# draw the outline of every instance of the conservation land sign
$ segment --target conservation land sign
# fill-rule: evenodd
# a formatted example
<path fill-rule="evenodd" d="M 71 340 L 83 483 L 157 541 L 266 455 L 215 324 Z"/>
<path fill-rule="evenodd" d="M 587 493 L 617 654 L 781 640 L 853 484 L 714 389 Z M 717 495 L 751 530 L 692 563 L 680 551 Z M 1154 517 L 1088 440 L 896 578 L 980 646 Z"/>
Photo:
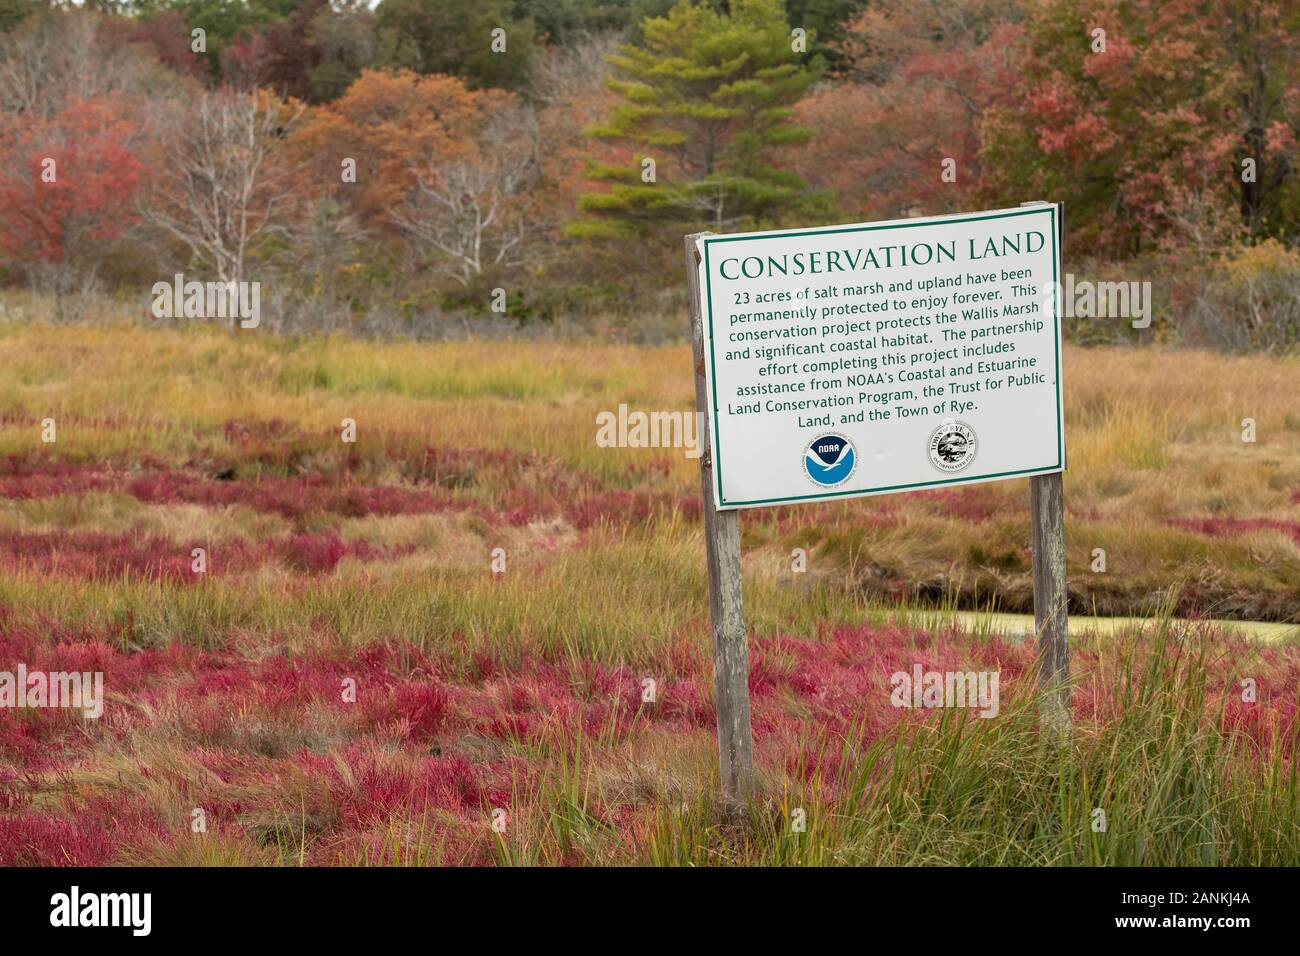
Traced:
<path fill-rule="evenodd" d="M 1058 308 L 1060 207 L 1046 204 L 1023 208 L 848 226 L 696 237 L 715 503 L 719 510 L 877 494 L 1060 472 L 1065 467 Z"/>
<path fill-rule="evenodd" d="M 730 235 L 703 233 L 684 236 L 698 411 L 707 412 L 700 457 L 721 781 L 725 795 L 738 807 L 755 787 L 738 509 L 1028 477 L 1041 726 L 1054 735 L 1069 733 L 1068 593 L 1062 472 L 1065 466 L 1062 407 L 1059 291 L 1062 230 L 1060 204 L 1036 202 L 1014 209 L 858 225 Z"/>

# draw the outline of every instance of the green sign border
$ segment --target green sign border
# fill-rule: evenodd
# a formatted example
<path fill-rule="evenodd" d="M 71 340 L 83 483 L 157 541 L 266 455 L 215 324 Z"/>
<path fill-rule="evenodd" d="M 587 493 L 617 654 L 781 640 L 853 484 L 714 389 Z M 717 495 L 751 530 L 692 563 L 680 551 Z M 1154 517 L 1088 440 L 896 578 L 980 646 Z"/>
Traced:
<path fill-rule="evenodd" d="M 1014 471 L 874 488 L 848 490 L 790 497 L 727 502 L 723 497 L 718 408 L 716 389 L 716 362 L 714 352 L 713 315 L 709 250 L 712 244 L 776 238 L 863 232 L 903 228 L 919 228 L 957 223 L 1048 214 L 1051 220 L 1053 283 L 1060 284 L 1059 204 L 1054 203 L 1027 209 L 969 216 L 947 217 L 931 221 L 909 221 L 867 226 L 816 228 L 789 232 L 770 232 L 751 235 L 703 237 L 706 294 L 708 309 L 710 395 L 713 401 L 714 423 L 711 437 L 716 502 L 729 509 L 848 497 L 859 497 L 909 489 L 963 484 L 998 479 L 1058 472 L 1065 469 L 1062 402 L 1063 384 L 1061 380 L 1061 328 L 1057 297 L 1053 296 L 1058 452 L 1057 464 Z"/>

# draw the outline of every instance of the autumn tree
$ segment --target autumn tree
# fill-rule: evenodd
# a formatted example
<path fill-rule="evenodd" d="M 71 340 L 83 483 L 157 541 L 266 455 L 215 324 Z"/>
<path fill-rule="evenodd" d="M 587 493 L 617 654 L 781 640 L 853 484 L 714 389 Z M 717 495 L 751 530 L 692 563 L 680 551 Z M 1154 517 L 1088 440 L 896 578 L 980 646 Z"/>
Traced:
<path fill-rule="evenodd" d="M 91 290 L 100 264 L 136 219 L 133 204 L 142 182 L 142 164 L 134 143 L 135 122 L 130 118 L 131 104 L 119 94 L 88 101 L 74 99 L 65 108 L 48 117 L 35 113 L 12 117 L 13 126 L 0 149 L 0 246 L 28 272 L 34 286 L 54 294 L 57 315 L 64 316 L 70 294 Z"/>
<path fill-rule="evenodd" d="M 734 0 L 728 15 L 682 0 L 666 16 L 645 21 L 642 43 L 626 45 L 609 60 L 617 74 L 608 85 L 623 101 L 587 132 L 597 139 L 626 144 L 637 152 L 633 165 L 592 164 L 589 176 L 609 188 L 582 196 L 579 206 L 588 216 L 573 225 L 571 232 L 584 236 L 640 235 L 664 226 L 704 225 L 718 230 L 746 224 L 775 221 L 804 202 L 806 189 L 799 177 L 774 165 L 773 154 L 781 147 L 806 141 L 809 133 L 792 122 L 793 109 L 819 75 L 821 64 L 805 65 L 795 51 L 780 0 Z"/>
<path fill-rule="evenodd" d="M 192 29 L 202 29 L 204 41 L 204 63 L 213 81 L 221 79 L 224 52 L 241 37 L 256 32 L 259 28 L 286 20 L 298 5 L 299 0 L 242 0 L 235 2 L 228 0 L 130 0 L 129 7 L 141 20 L 147 20 L 162 12 L 171 11 L 179 14 L 186 24 L 185 35 L 188 43 Z"/>
<path fill-rule="evenodd" d="M 92 11 L 44 9 L 25 18 L 6 33 L 0 34 L 0 119 L 5 114 L 40 114 L 48 117 L 65 109 L 74 100 L 87 101 L 114 94 L 144 98 L 158 98 L 176 89 L 176 79 L 139 45 L 116 42 L 112 18 Z M 0 123 L 0 139 L 5 135 L 6 125 Z"/>
<path fill-rule="evenodd" d="M 533 188 L 539 181 L 538 134 L 535 111 L 515 101 L 494 111 L 457 157 L 422 163 L 415 171 L 415 185 L 402 205 L 391 213 L 394 223 L 419 247 L 428 253 L 435 267 L 465 287 L 489 271 L 528 264 L 536 250 L 531 241 L 546 229 Z"/>
<path fill-rule="evenodd" d="M 455 76 L 423 76 L 411 71 L 387 72 L 365 71 L 339 100 L 316 109 L 293 139 L 293 147 L 319 183 L 378 236 L 388 235 L 398 258 L 410 260 L 464 286 L 491 270 L 528 262 L 535 250 L 532 241 L 550 226 L 542 194 L 539 127 L 535 109 L 514 94 L 499 90 L 473 90 Z"/>
<path fill-rule="evenodd" d="M 247 93 L 219 90 L 203 94 L 195 101 L 174 104 L 165 141 L 158 144 L 166 152 L 158 158 L 160 181 L 140 205 L 145 219 L 163 236 L 186 247 L 194 263 L 225 283 L 248 278 L 248 266 L 259 244 L 282 230 L 305 194 L 284 141 L 302 114 L 302 106 L 261 92 Z"/>
<path fill-rule="evenodd" d="M 222 72 L 227 81 L 244 89 L 268 88 L 282 98 L 293 98 L 307 102 L 329 101 L 342 94 L 361 72 L 378 57 L 378 42 L 373 15 L 364 0 L 304 0 L 285 21 L 270 24 L 240 36 L 222 51 Z"/>
<path fill-rule="evenodd" d="M 112 43 L 119 45 L 132 45 L 147 51 L 169 70 L 186 77 L 201 79 L 207 75 L 208 67 L 204 55 L 194 52 L 189 29 L 179 11 L 165 10 L 147 18 L 108 17 L 103 24 L 102 32 L 107 33 Z"/>
<path fill-rule="evenodd" d="M 1232 0 L 1215 6 L 1221 18 L 1218 31 L 1236 99 L 1235 126 L 1239 147 L 1236 172 L 1247 159 L 1253 160 L 1253 176 L 1236 175 L 1237 200 L 1243 223 L 1252 234 L 1294 235 L 1300 223 L 1300 7 L 1278 2 L 1247 2 Z"/>
<path fill-rule="evenodd" d="M 995 107 L 1008 103 L 1021 79 L 1023 0 L 877 0 L 846 28 L 841 49 L 848 81 L 821 87 L 799 105 L 799 122 L 814 132 L 810 144 L 786 151 L 784 159 L 814 187 L 831 191 L 843 211 L 854 219 L 886 219 L 918 214 L 939 214 L 973 208 L 988 200 L 983 131 L 986 118 Z"/>
<path fill-rule="evenodd" d="M 307 100 L 311 98 L 311 73 L 320 64 L 321 54 L 313 39 L 313 23 L 319 14 L 330 10 L 330 0 L 302 0 L 286 18 L 240 34 L 221 51 L 222 73 L 226 81 L 245 89 L 263 87 L 272 91 L 278 96 Z"/>
<path fill-rule="evenodd" d="M 473 91 L 457 78 L 443 75 L 422 76 L 410 70 L 394 72 L 365 71 L 338 100 L 314 109 L 291 138 L 295 155 L 309 168 L 312 180 L 356 211 L 364 223 L 376 228 L 389 224 L 389 211 L 402 204 L 417 184 L 419 171 L 429 165 L 460 160 L 472 152 L 472 139 L 493 112 L 513 101 L 502 91 Z"/>
<path fill-rule="evenodd" d="M 1039 7 L 1028 28 L 1030 49 L 1017 99 L 989 118 L 985 151 L 1002 193 L 1026 192 L 1067 201 L 1075 246 L 1121 257 L 1139 252 L 1166 237 L 1193 232 L 1235 207 L 1240 229 L 1250 235 L 1294 235 L 1300 203 L 1295 156 L 1300 129 L 1300 8 L 1281 0 L 1052 0 Z"/>

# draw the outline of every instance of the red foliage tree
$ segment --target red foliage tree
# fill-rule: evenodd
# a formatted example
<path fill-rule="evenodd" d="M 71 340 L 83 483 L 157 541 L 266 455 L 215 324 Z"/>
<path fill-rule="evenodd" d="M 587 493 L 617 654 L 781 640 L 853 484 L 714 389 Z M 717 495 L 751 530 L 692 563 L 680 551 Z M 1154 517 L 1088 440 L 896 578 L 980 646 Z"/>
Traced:
<path fill-rule="evenodd" d="M 118 238 L 137 220 L 132 205 L 142 182 L 143 168 L 132 142 L 135 125 L 129 118 L 132 104 L 121 96 L 108 96 L 93 100 L 72 99 L 67 107 L 48 118 L 32 115 L 13 116 L 13 132 L 0 146 L 0 247 L 30 271 L 34 280 L 46 280 L 60 301 L 80 281 L 84 286 L 92 277 L 108 242 Z"/>
<path fill-rule="evenodd" d="M 822 87 L 798 106 L 800 124 L 812 130 L 812 141 L 788 152 L 788 164 L 812 186 L 830 191 L 846 214 L 861 220 L 958 211 L 979 203 L 986 183 L 982 132 L 987 113 L 1008 101 L 1019 80 L 1022 43 L 1016 0 L 958 0 L 942 5 L 918 4 L 905 0 L 880 0 L 848 26 L 844 48 L 852 82 Z"/>
<path fill-rule="evenodd" d="M 1295 153 L 1300 131 L 1300 9 L 1287 0 L 1047 0 L 1029 22 L 1025 76 L 1013 101 L 988 120 L 985 142 L 1004 193 L 1013 188 L 1067 201 L 1077 245 L 1118 256 L 1139 252 L 1166 237 L 1186 238 L 1236 214 L 1238 230 L 1255 234 L 1288 234 L 1300 203 Z M 1244 161 L 1254 167 L 1244 176 Z"/>
<path fill-rule="evenodd" d="M 156 58 L 160 64 L 177 74 L 200 81 L 209 74 L 203 55 L 195 53 L 191 47 L 190 29 L 181 13 L 175 10 L 161 10 L 146 18 L 130 18 L 118 16 L 104 16 L 99 24 L 99 33 L 109 48 L 134 46 Z"/>

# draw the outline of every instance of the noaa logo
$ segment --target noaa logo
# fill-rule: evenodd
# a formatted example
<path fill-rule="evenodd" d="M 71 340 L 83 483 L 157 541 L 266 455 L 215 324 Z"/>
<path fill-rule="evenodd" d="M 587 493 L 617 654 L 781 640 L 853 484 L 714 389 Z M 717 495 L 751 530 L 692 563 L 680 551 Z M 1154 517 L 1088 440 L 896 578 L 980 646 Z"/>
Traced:
<path fill-rule="evenodd" d="M 958 472 L 968 467 L 977 455 L 977 440 L 975 432 L 970 426 L 958 421 L 949 420 L 944 422 L 931 433 L 928 443 L 929 456 L 933 465 L 941 471 L 951 473 Z"/>
<path fill-rule="evenodd" d="M 854 446 L 848 438 L 835 433 L 825 433 L 813 439 L 805 449 L 804 456 L 804 469 L 810 480 L 821 487 L 832 487 L 842 484 L 852 476 L 856 466 L 856 458 Z"/>

